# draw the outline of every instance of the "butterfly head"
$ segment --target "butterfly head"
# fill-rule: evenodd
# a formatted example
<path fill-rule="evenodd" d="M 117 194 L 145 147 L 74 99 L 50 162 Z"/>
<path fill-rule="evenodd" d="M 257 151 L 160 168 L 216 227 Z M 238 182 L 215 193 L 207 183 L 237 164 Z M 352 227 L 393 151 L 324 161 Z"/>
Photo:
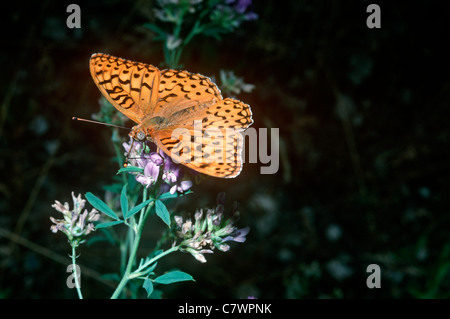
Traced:
<path fill-rule="evenodd" d="M 139 131 L 138 133 L 137 131 L 136 137 L 139 141 L 143 141 L 145 138 L 145 133 L 143 131 Z"/>
<path fill-rule="evenodd" d="M 151 137 L 151 133 L 149 132 L 145 132 L 147 131 L 140 126 L 142 125 L 137 125 L 132 128 L 130 134 L 129 132 L 129 136 L 135 140 L 143 142 L 143 141 L 147 140 L 151 142 L 153 142 L 153 140 Z"/>

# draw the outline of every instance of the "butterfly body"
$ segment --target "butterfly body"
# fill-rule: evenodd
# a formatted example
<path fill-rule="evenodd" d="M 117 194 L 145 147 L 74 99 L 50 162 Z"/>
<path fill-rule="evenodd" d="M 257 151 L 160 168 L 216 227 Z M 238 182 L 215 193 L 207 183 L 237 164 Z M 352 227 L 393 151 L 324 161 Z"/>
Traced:
<path fill-rule="evenodd" d="M 175 161 L 201 173 L 217 177 L 236 177 L 242 169 L 242 157 L 243 138 L 241 133 L 253 123 L 250 107 L 243 102 L 229 98 L 223 99 L 217 86 L 207 77 L 182 70 L 161 70 L 151 65 L 131 61 L 104 54 L 92 54 L 90 62 L 91 74 L 99 89 L 113 106 L 136 123 L 130 133 L 131 138 L 142 141 L 146 139 L 154 143 Z M 182 132 L 183 138 L 175 133 Z M 217 161 L 210 161 L 213 157 Z"/>
<path fill-rule="evenodd" d="M 159 131 L 167 126 L 167 119 L 160 116 L 150 117 L 150 116 L 143 119 L 141 123 L 137 125 L 132 127 L 131 131 L 129 134 L 129 136 L 136 140 L 143 141 L 145 138 L 149 141 L 154 142 L 152 137 L 156 131 Z"/>

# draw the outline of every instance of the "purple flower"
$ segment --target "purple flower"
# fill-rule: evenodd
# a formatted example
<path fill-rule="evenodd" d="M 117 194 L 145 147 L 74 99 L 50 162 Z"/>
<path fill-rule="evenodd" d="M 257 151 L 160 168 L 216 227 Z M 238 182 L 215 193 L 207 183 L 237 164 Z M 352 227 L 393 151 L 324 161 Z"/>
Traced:
<path fill-rule="evenodd" d="M 63 204 L 56 200 L 52 207 L 54 208 L 63 215 L 63 219 L 57 219 L 51 216 L 50 219 L 54 224 L 50 228 L 53 233 L 60 231 L 64 233 L 72 243 L 77 245 L 82 243 L 84 236 L 95 230 L 94 222 L 100 220 L 100 215 L 96 209 L 92 209 L 89 213 L 84 207 L 87 200 L 81 198 L 81 193 L 76 198 L 72 191 L 73 209 L 70 209 L 69 205 L 67 202 Z"/>
<path fill-rule="evenodd" d="M 246 21 L 255 20 L 259 17 L 256 13 L 249 11 L 246 13 L 247 9 L 252 5 L 252 0 L 226 0 L 225 3 L 235 10 L 234 11 L 243 16 Z"/>
<path fill-rule="evenodd" d="M 145 154 L 144 157 L 148 158 L 154 163 L 158 166 L 161 166 L 164 162 L 164 161 L 163 157 L 159 154 L 155 152 L 153 152 L 149 154 L 151 155 Z"/>
<path fill-rule="evenodd" d="M 203 253 L 212 253 L 215 248 L 223 252 L 230 251 L 230 246 L 225 242 L 232 241 L 241 243 L 245 242 L 246 236 L 251 228 L 247 227 L 238 230 L 233 224 L 233 219 L 224 219 L 223 209 L 223 205 L 219 203 L 215 209 L 197 210 L 194 215 L 194 222 L 190 219 L 185 220 L 180 216 L 174 216 L 177 227 L 176 235 L 182 240 L 181 245 L 181 250 L 190 253 L 198 260 L 202 262 L 206 262 Z M 225 193 L 218 194 L 218 202 L 224 202 L 225 198 Z"/>
<path fill-rule="evenodd" d="M 163 179 L 167 184 L 171 185 L 177 182 L 182 176 L 181 167 L 173 162 L 170 157 L 163 153 L 164 161 L 163 175 Z"/>
<path fill-rule="evenodd" d="M 247 21 L 256 20 L 258 19 L 258 14 L 257 14 L 254 12 L 250 12 L 246 14 L 245 13 L 245 18 Z"/>
<path fill-rule="evenodd" d="M 162 180 L 163 182 L 160 187 L 160 192 L 163 193 L 169 191 L 172 195 L 176 192 L 183 193 L 192 187 L 192 181 L 182 179 L 183 175 L 183 171 L 181 166 L 174 163 L 171 158 L 162 151 L 147 153 L 144 151 L 147 147 L 141 142 L 130 140 L 130 143 L 123 143 L 123 146 L 126 152 L 125 154 L 128 158 L 130 165 L 145 169 L 142 173 L 136 174 L 136 181 L 140 183 L 147 188 L 155 184 L 159 177 L 162 168 Z"/>
<path fill-rule="evenodd" d="M 141 160 L 141 156 L 140 155 L 142 152 L 142 144 L 143 143 L 134 141 L 130 138 L 130 142 L 128 143 L 123 143 L 122 146 L 123 146 L 125 150 L 125 154 L 124 154 L 131 165 L 143 168 L 144 166 Z"/>
<path fill-rule="evenodd" d="M 180 165 L 175 164 L 171 159 L 171 158 L 164 153 L 161 154 L 164 158 L 163 176 L 162 177 L 164 182 L 170 186 L 170 190 L 169 190 L 171 194 L 175 194 L 175 192 L 183 193 L 191 188 L 193 184 L 191 180 L 182 180 L 183 175 L 183 171 Z"/>
<path fill-rule="evenodd" d="M 136 178 L 136 181 L 147 187 L 147 188 L 152 185 L 157 181 L 159 175 L 160 167 L 154 162 L 150 160 L 146 163 L 143 174 L 139 174 Z"/>
<path fill-rule="evenodd" d="M 238 13 L 244 13 L 251 4 L 252 2 L 252 0 L 237 0 L 237 1 L 234 7 Z"/>
<path fill-rule="evenodd" d="M 149 153 L 151 154 L 146 153 L 142 154 L 138 162 L 139 167 L 144 167 L 144 172 L 136 177 L 136 181 L 147 187 L 147 188 L 155 183 L 159 177 L 160 167 L 163 163 L 163 158 L 156 152 Z"/>
<path fill-rule="evenodd" d="M 249 233 L 250 229 L 249 227 L 245 227 L 245 228 L 235 230 L 230 236 L 228 236 L 222 240 L 222 242 L 233 241 L 242 243 L 245 242 L 246 238 L 245 236 Z"/>
<path fill-rule="evenodd" d="M 191 188 L 193 184 L 192 181 L 188 180 L 186 180 L 178 183 L 171 187 L 170 192 L 171 194 L 175 194 L 175 192 L 183 193 Z"/>

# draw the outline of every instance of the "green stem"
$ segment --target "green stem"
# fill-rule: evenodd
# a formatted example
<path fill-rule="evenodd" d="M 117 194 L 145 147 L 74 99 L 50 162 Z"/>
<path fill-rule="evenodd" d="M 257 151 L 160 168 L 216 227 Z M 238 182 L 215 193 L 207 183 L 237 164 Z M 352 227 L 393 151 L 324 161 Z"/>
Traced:
<path fill-rule="evenodd" d="M 125 271 L 123 276 L 119 284 L 110 299 L 117 299 L 120 294 L 130 279 L 130 275 L 132 272 L 132 268 L 135 262 L 136 257 L 145 222 L 154 204 L 153 200 L 148 206 L 141 211 L 139 220 L 136 234 L 131 248 L 130 253 Z M 147 190 L 148 189 L 144 188 L 143 197 L 143 203 L 146 199 L 147 195 Z"/>
<path fill-rule="evenodd" d="M 190 32 L 183 41 L 182 46 L 186 46 L 192 39 L 196 34 L 200 33 L 202 29 L 200 26 L 200 20 L 197 20 Z"/>
<path fill-rule="evenodd" d="M 178 250 L 180 246 L 175 246 L 159 254 L 153 258 L 151 259 L 130 275 L 130 279 L 139 277 L 140 276 L 146 273 L 144 272 L 146 271 L 142 272 L 141 269 L 144 269 L 148 267 L 154 263 L 161 258 L 168 255 L 169 254 Z"/>
<path fill-rule="evenodd" d="M 74 244 L 72 244 L 72 269 L 75 281 L 75 285 L 79 299 L 83 299 L 82 292 L 81 294 L 81 289 L 80 285 L 79 278 L 77 270 L 76 259 L 76 245 Z"/>
<path fill-rule="evenodd" d="M 120 243 L 120 251 L 121 255 L 120 268 L 120 273 L 125 273 L 125 271 L 127 264 L 127 259 L 128 253 L 131 248 L 131 244 L 133 239 L 134 233 L 134 231 L 132 227 L 128 227 L 128 229 L 125 241 Z"/>

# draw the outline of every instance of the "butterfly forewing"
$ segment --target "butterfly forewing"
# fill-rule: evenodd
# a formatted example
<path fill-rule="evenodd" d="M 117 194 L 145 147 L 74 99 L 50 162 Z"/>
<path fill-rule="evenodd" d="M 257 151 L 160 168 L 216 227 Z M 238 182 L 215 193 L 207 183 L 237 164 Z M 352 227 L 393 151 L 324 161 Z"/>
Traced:
<path fill-rule="evenodd" d="M 137 123 L 141 123 L 142 119 L 148 114 L 153 114 L 158 96 L 157 91 L 160 75 L 160 71 L 155 67 L 146 64 L 134 62 L 103 54 L 95 54 L 91 56 L 90 67 L 91 74 L 99 89 L 112 105 L 125 115 Z"/>
<path fill-rule="evenodd" d="M 155 114 L 170 117 L 179 114 L 185 114 L 191 112 L 196 112 L 201 109 L 220 101 L 222 98 L 220 91 L 214 83 L 208 78 L 199 74 L 195 74 L 182 70 L 162 70 L 158 90 L 159 96 Z"/>

